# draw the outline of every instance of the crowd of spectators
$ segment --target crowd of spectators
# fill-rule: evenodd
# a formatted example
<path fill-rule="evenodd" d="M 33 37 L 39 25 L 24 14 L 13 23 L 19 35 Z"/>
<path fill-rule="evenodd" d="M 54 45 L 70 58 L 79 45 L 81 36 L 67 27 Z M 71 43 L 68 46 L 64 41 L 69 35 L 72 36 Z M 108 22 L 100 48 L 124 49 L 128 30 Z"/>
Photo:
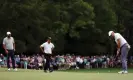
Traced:
<path fill-rule="evenodd" d="M 71 55 L 67 54 L 69 55 L 61 55 L 53 56 L 52 59 L 51 68 L 52 66 L 55 70 L 59 70 L 74 69 L 84 69 L 99 68 L 109 68 L 120 67 L 121 65 L 120 57 L 117 58 L 117 59 L 113 56 L 104 56 L 106 55 L 100 56 L 79 56 Z M 43 65 L 45 65 L 46 59 L 45 61 L 44 56 L 40 55 L 36 54 L 38 55 L 29 56 L 23 55 L 19 56 L 21 55 L 15 55 L 16 67 L 20 68 L 29 69 L 35 69 L 40 70 L 38 69 L 43 69 Z M 6 62 L 6 56 L 5 56 L 1 54 L 0 55 L 0 67 L 6 67 L 7 63 L 6 65 L 7 60 Z M 129 64 L 132 65 L 133 65 L 133 56 L 130 56 Z M 11 64 L 12 64 L 11 60 L 10 63 Z"/>

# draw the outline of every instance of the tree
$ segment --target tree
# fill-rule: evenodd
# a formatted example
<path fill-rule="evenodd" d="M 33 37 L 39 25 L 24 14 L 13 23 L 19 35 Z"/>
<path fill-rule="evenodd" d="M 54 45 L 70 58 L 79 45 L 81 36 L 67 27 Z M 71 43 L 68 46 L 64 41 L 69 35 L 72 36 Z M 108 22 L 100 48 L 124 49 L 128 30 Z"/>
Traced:
<path fill-rule="evenodd" d="M 113 54 L 115 49 L 114 47 L 115 45 L 109 38 L 107 34 L 109 30 L 113 30 L 117 32 L 119 32 L 124 35 L 124 36 L 131 45 L 132 43 L 133 36 L 132 29 L 132 19 L 133 9 L 132 0 L 99 0 L 101 1 L 95 0 L 1 0 L 0 3 L 0 40 L 2 43 L 4 36 L 5 38 L 7 30 L 8 31 L 12 31 L 12 35 L 15 39 L 17 48 L 16 49 L 17 52 L 27 52 L 28 54 L 39 53 L 39 47 L 44 41 L 45 43 L 45 37 L 51 36 L 52 40 L 55 45 L 55 51 L 57 55 L 59 51 L 60 52 L 64 52 L 75 53 L 85 55 L 97 54 L 102 53 L 106 53 Z"/>

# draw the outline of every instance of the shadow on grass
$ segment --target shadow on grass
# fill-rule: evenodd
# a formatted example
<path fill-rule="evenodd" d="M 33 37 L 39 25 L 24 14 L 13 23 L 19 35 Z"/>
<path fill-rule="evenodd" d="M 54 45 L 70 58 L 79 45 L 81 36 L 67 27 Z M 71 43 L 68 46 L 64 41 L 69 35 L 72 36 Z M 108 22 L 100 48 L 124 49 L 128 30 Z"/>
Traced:
<path fill-rule="evenodd" d="M 43 72 L 43 70 L 39 70 L 27 69 L 21 69 L 19 67 L 17 71 L 15 71 L 12 69 L 9 71 L 6 69 L 8 68 L 0 68 L 0 72 L 39 72 Z"/>
<path fill-rule="evenodd" d="M 71 70 L 59 70 L 54 72 L 72 72 L 85 73 L 116 73 L 122 69 L 118 68 L 105 68 L 107 69 L 99 68 L 93 69 L 95 68 L 91 69 L 77 69 L 73 70 L 75 69 Z M 5 68 L 0 68 L 0 72 L 43 72 L 43 70 L 36 70 L 26 69 L 28 70 L 22 69 L 18 69 L 18 71 L 10 70 L 12 71 L 7 71 L 7 69 Z M 133 68 L 129 68 L 128 71 L 129 73 L 133 73 Z"/>

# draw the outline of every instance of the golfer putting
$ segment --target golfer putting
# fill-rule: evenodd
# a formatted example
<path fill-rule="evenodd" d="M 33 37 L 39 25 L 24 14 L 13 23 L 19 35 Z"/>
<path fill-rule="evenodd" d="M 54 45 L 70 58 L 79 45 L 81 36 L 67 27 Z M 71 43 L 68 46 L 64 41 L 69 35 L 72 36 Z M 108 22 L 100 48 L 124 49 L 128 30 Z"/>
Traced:
<path fill-rule="evenodd" d="M 127 56 L 130 49 L 130 46 L 127 41 L 123 38 L 121 34 L 117 33 L 114 33 L 114 31 L 110 31 L 109 30 L 108 35 L 114 39 L 115 39 L 115 41 L 117 44 L 117 55 L 115 56 L 117 56 L 121 53 L 122 69 L 123 69 L 123 70 L 117 73 L 122 74 L 127 74 L 128 73 L 127 66 Z"/>

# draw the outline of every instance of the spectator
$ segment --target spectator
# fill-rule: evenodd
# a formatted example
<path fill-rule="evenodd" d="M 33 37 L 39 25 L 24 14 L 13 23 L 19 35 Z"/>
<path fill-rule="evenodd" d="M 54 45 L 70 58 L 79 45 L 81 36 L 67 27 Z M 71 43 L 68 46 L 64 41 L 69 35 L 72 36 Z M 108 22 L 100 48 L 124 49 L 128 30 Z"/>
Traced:
<path fill-rule="evenodd" d="M 91 58 L 91 62 L 92 68 L 98 68 L 97 64 L 98 66 L 96 56 L 95 56 Z"/>
<path fill-rule="evenodd" d="M 90 61 L 91 63 L 90 57 L 87 57 L 87 59 L 86 68 L 89 69 L 91 68 Z"/>
<path fill-rule="evenodd" d="M 40 56 L 38 56 L 37 60 L 38 58 L 38 65 L 39 69 L 42 69 L 43 67 L 43 58 Z"/>
<path fill-rule="evenodd" d="M 81 67 L 80 66 L 80 56 L 77 56 L 76 59 L 77 68 Z"/>
<path fill-rule="evenodd" d="M 39 60 L 38 62 L 38 56 L 34 56 L 34 60 L 35 68 L 37 71 L 39 68 L 38 64 Z"/>
<path fill-rule="evenodd" d="M 102 68 L 107 68 L 107 60 L 106 56 L 103 56 L 102 59 L 103 59 L 102 64 Z"/>
<path fill-rule="evenodd" d="M 52 66 L 55 70 L 62 69 L 60 70 L 72 69 L 87 68 L 87 69 L 94 68 L 107 68 L 120 67 L 121 62 L 120 61 L 120 57 L 116 60 L 114 56 L 91 56 L 93 57 L 85 56 L 87 57 L 75 56 L 68 55 L 64 56 L 66 55 L 58 56 L 60 55 L 52 57 L 51 67 Z M 21 64 L 21 68 L 28 69 L 42 69 L 43 67 L 43 62 L 44 64 L 43 59 L 44 59 L 43 56 L 38 55 L 36 56 L 26 56 L 22 55 L 20 58 L 19 55 L 16 55 L 15 58 L 16 64 L 19 65 L 20 68 L 19 62 Z M 0 66 L 3 67 L 7 65 L 6 62 L 6 57 L 3 57 L 5 56 L 1 54 L 0 57 Z M 130 65 L 133 66 L 133 58 L 131 55 L 130 60 Z M 10 64 L 12 63 L 10 58 Z"/>
<path fill-rule="evenodd" d="M 16 63 L 19 68 L 20 66 L 20 59 L 19 55 L 16 55 L 15 60 Z"/>
<path fill-rule="evenodd" d="M 4 65 L 4 57 L 1 53 L 0 55 L 0 67 L 3 67 Z"/>
<path fill-rule="evenodd" d="M 23 58 L 24 64 L 24 69 L 27 69 L 28 64 L 28 60 L 26 56 Z"/>

